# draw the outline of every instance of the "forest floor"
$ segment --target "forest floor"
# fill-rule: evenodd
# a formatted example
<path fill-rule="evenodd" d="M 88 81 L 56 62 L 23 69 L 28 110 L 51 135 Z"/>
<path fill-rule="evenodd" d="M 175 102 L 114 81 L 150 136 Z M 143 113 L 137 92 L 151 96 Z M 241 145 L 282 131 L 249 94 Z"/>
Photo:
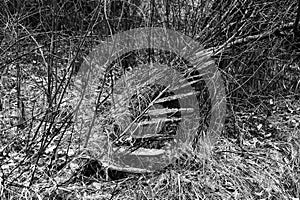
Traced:
<path fill-rule="evenodd" d="M 241 107 L 238 111 L 228 111 L 224 130 L 215 147 L 211 156 L 203 156 L 192 150 L 184 152 L 173 164 L 153 173 L 145 174 L 118 174 L 119 179 L 105 178 L 100 163 L 83 153 L 75 153 L 77 146 L 68 146 L 67 139 L 60 148 L 69 150 L 61 154 L 57 152 L 53 154 L 51 152 L 56 151 L 58 137 L 54 136 L 56 141 L 40 154 L 39 146 L 32 145 L 29 152 L 28 148 L 27 137 L 33 137 L 28 133 L 38 129 L 34 126 L 27 125 L 22 128 L 15 126 L 19 114 L 16 105 L 17 92 L 16 87 L 16 65 L 13 65 L 1 80 L 1 100 L 3 107 L 0 113 L 0 132 L 0 196 L 9 199 L 139 199 L 176 199 L 180 200 L 195 199 L 287 199 L 300 200 L 300 107 L 299 96 L 289 96 L 277 98 L 273 97 L 262 97 L 256 105 L 250 109 Z M 37 113 L 43 109 L 44 96 L 41 94 L 46 80 L 44 72 L 38 72 L 39 66 L 35 58 L 19 64 L 23 69 L 24 93 L 23 100 L 27 109 L 37 107 Z M 64 155 L 68 155 L 68 162 L 47 174 L 48 164 L 58 162 L 65 159 Z M 42 142 L 43 133 L 37 135 L 36 141 Z M 72 131 L 68 131 L 64 134 L 65 139 L 72 135 Z M 34 163 L 38 155 L 42 163 Z M 31 176 L 34 170 L 37 177 Z M 28 62 L 34 68 L 28 68 Z M 73 136 L 73 140 L 80 139 Z"/>

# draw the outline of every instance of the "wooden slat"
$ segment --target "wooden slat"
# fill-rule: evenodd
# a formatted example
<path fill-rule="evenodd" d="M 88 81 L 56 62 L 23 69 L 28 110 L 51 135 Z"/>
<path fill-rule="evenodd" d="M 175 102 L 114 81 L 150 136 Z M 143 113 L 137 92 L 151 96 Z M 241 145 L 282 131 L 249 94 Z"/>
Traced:
<path fill-rule="evenodd" d="M 113 151 L 116 153 L 124 154 L 124 153 L 129 155 L 136 156 L 146 156 L 153 157 L 160 156 L 166 153 L 166 151 L 162 149 L 151 149 L 143 148 L 141 147 L 136 150 L 132 152 L 128 152 L 128 148 L 123 147 L 119 147 L 117 148 L 113 148 Z"/>

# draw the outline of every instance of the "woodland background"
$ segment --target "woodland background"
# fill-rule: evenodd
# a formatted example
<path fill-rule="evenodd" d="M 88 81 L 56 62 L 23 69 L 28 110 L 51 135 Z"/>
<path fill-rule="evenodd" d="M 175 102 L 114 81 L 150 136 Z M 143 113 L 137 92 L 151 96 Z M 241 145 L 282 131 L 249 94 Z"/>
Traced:
<path fill-rule="evenodd" d="M 209 0 L 153 0 L 143 1 L 135 0 L 115 1 L 93 0 L 54 0 L 50 1 L 38 0 L 0 0 L 0 77 L 0 196 L 4 199 L 295 199 L 300 199 L 300 101 L 300 34 L 299 30 L 300 0 Z M 121 172 L 110 171 L 110 178 L 103 178 L 103 169 L 93 154 L 87 153 L 81 145 L 82 136 L 72 128 L 72 109 L 62 102 L 71 96 L 66 92 L 85 57 L 95 45 L 114 34 L 139 27 L 163 27 L 177 31 L 191 37 L 208 49 L 214 50 L 213 58 L 225 82 L 227 98 L 227 112 L 224 130 L 211 158 L 201 158 L 193 151 L 185 152 L 174 165 L 153 174 L 117 174 Z M 144 52 L 132 52 L 120 60 L 121 64 L 133 66 L 140 62 L 146 62 L 158 56 L 156 52 L 148 50 Z"/>

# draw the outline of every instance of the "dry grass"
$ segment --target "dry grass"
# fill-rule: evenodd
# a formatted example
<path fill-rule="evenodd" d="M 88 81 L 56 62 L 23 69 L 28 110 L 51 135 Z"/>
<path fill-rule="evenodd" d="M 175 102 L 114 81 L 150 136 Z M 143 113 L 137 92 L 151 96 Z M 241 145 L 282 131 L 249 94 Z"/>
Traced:
<path fill-rule="evenodd" d="M 177 162 L 163 170 L 152 174 L 131 176 L 115 181 L 107 181 L 100 179 L 91 178 L 66 184 L 59 184 L 59 180 L 64 180 L 70 172 L 71 162 L 69 167 L 65 168 L 60 176 L 44 178 L 45 180 L 33 185 L 30 189 L 20 188 L 2 185 L 0 191 L 2 197 L 7 197 L 7 199 L 127 199 L 228 199 L 299 199 L 300 185 L 300 161 L 299 157 L 300 153 L 300 139 L 298 129 L 293 132 L 287 133 L 286 141 L 275 141 L 271 140 L 261 141 L 255 139 L 243 141 L 244 145 L 242 150 L 236 143 L 224 138 L 220 139 L 211 157 L 202 156 L 191 150 L 184 152 Z"/>

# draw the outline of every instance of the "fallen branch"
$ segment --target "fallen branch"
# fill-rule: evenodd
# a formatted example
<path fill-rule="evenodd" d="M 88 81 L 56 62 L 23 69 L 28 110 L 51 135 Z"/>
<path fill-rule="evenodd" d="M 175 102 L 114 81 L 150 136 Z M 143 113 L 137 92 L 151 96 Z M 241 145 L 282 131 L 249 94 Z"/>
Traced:
<path fill-rule="evenodd" d="M 235 35 L 226 41 L 224 44 L 217 47 L 212 47 L 208 49 L 207 50 L 207 51 L 211 51 L 213 55 L 217 55 L 224 51 L 224 50 L 233 46 L 247 43 L 251 41 L 257 40 L 261 40 L 267 38 L 271 35 L 280 36 L 284 35 L 282 32 L 286 30 L 290 30 L 293 29 L 294 25 L 294 23 L 291 23 L 284 25 L 272 30 L 264 32 L 260 34 L 255 35 L 251 35 L 243 38 L 239 38 L 233 41 Z"/>

